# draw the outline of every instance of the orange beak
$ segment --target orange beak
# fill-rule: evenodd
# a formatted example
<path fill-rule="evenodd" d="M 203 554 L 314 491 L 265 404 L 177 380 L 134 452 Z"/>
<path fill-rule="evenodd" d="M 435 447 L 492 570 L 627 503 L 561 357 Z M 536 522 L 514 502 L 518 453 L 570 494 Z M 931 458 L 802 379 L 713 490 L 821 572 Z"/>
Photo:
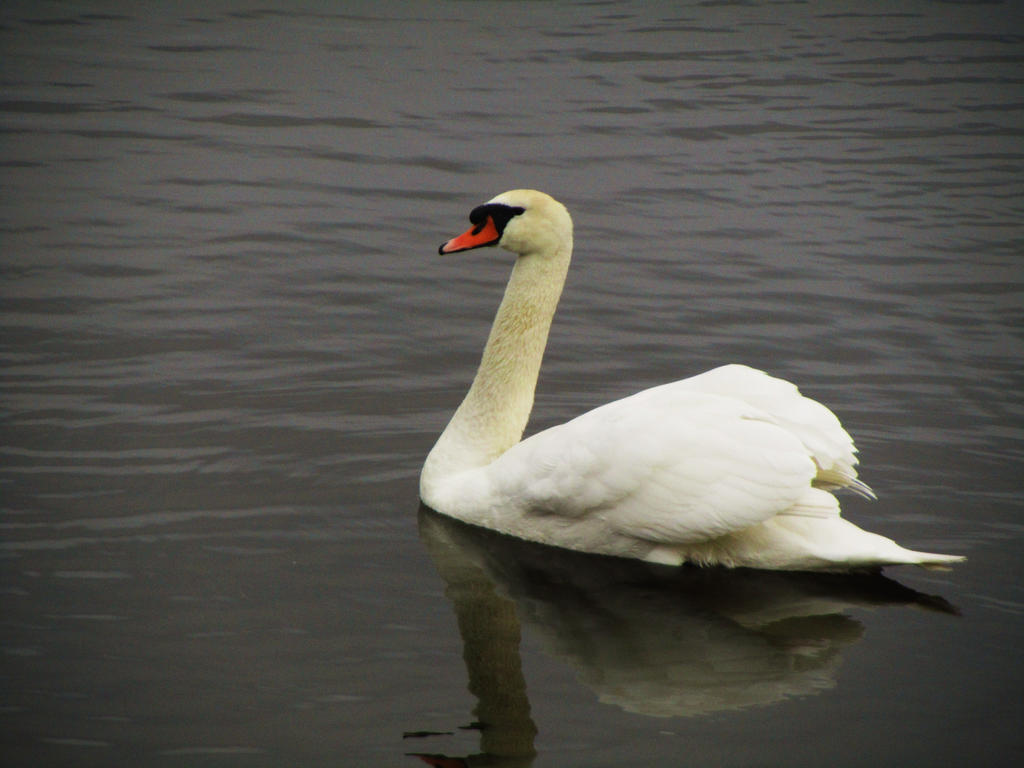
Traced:
<path fill-rule="evenodd" d="M 444 254 L 453 253 L 496 244 L 500 239 L 501 235 L 498 231 L 491 216 L 487 216 L 484 222 L 475 226 L 463 234 L 449 240 L 440 246 L 439 253 Z"/>

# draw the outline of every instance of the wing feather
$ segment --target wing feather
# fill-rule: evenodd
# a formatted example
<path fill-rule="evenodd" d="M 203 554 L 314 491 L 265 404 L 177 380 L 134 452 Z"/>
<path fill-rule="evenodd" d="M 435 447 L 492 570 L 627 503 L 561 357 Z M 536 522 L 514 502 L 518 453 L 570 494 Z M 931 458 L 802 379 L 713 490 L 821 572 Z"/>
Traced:
<path fill-rule="evenodd" d="M 497 497 L 528 514 L 557 515 L 572 519 L 595 514 L 614 532 L 657 543 L 688 543 L 708 540 L 763 521 L 792 506 L 806 490 L 818 469 L 802 442 L 767 414 L 740 399 L 697 391 L 680 382 L 647 390 L 601 407 L 563 425 L 541 432 L 519 443 L 490 465 L 488 472 Z"/>
<path fill-rule="evenodd" d="M 867 498 L 876 498 L 869 485 L 858 479 L 856 449 L 852 439 L 833 412 L 817 401 L 803 396 L 795 384 L 769 375 L 765 372 L 742 365 L 732 364 L 713 369 L 702 374 L 667 385 L 684 387 L 693 391 L 703 391 L 736 398 L 753 406 L 769 416 L 771 420 L 801 440 L 818 466 L 817 484 L 825 488 L 847 488 Z"/>

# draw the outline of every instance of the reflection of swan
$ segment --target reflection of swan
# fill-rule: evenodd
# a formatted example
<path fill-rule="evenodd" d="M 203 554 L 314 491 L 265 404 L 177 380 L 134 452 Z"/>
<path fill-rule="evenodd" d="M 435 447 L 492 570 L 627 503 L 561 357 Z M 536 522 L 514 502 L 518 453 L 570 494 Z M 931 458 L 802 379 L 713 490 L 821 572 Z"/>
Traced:
<path fill-rule="evenodd" d="M 552 653 L 570 665 L 603 702 L 650 716 L 689 716 L 769 704 L 788 697 L 809 695 L 833 687 L 843 648 L 862 639 L 863 625 L 842 613 L 853 606 L 908 605 L 954 613 L 946 601 L 918 593 L 878 574 L 771 573 L 745 569 L 666 568 L 629 560 L 583 555 L 516 540 L 449 519 L 422 507 L 420 515 L 420 532 L 448 588 L 466 645 L 466 660 L 474 693 L 481 700 L 476 714 L 493 738 L 503 734 L 504 744 L 518 744 L 520 756 L 532 749 L 533 726 L 518 657 L 518 631 L 511 623 L 516 615 L 529 630 L 542 637 Z M 508 718 L 495 723 L 482 714 L 485 710 Z"/>
<path fill-rule="evenodd" d="M 479 563 L 463 554 L 461 547 L 448 536 L 445 528 L 436 524 L 438 517 L 421 507 L 420 520 L 421 535 L 447 586 L 446 594 L 453 604 L 463 644 L 463 654 L 469 677 L 469 689 L 479 700 L 474 712 L 474 727 L 479 728 L 482 756 L 459 761 L 446 759 L 438 755 L 414 753 L 430 764 L 438 766 L 468 766 L 477 764 L 503 768 L 527 768 L 536 756 L 533 741 L 537 731 L 532 719 L 519 654 L 520 626 L 515 606 L 497 593 L 495 582 L 485 575 Z"/>
<path fill-rule="evenodd" d="M 496 244 L 519 254 L 470 390 L 426 460 L 421 477 L 421 499 L 438 512 L 522 538 L 584 551 L 632 557 L 667 564 L 690 562 L 777 569 L 838 569 L 906 563 L 940 566 L 963 558 L 910 551 L 885 538 L 864 531 L 840 517 L 837 500 L 827 489 L 846 487 L 870 497 L 872 491 L 857 479 L 852 440 L 827 407 L 801 396 L 793 385 L 744 366 L 727 366 L 618 400 L 520 442 L 529 415 L 547 337 L 572 254 L 572 223 L 567 210 L 550 196 L 531 190 L 515 190 L 498 196 L 469 215 L 474 228 L 440 246 L 443 254 Z"/>

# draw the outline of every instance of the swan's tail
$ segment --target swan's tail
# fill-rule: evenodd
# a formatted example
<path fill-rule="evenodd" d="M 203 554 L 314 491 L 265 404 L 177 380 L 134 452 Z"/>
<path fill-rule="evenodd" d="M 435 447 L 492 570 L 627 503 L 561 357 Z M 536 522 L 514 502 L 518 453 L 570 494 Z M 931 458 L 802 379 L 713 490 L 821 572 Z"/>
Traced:
<path fill-rule="evenodd" d="M 966 561 L 967 557 L 963 556 L 921 552 L 903 549 L 903 551 L 914 558 L 907 562 L 929 570 L 937 570 L 941 571 L 950 570 L 952 565 Z"/>
<path fill-rule="evenodd" d="M 915 551 L 901 546 L 889 538 L 863 530 L 841 516 L 837 499 L 831 493 L 818 489 L 809 489 L 797 504 L 777 517 L 778 523 L 789 531 L 802 537 L 809 550 L 824 560 L 849 567 L 882 567 L 890 565 L 913 565 L 932 570 L 948 570 L 952 565 L 967 560 L 962 556 Z"/>

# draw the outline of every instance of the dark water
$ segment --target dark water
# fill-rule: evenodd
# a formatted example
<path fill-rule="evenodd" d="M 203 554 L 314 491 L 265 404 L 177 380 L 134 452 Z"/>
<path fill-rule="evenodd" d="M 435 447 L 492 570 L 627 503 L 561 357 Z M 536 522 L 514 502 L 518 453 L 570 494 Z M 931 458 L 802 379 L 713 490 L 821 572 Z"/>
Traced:
<path fill-rule="evenodd" d="M 4 3 L 1 9 L 2 350 L 0 763 L 12 766 L 411 766 L 440 753 L 509 766 L 723 765 L 1005 765 L 1021 754 L 1024 342 L 1024 10 L 1014 3 L 766 3 Z M 610 398 L 733 360 L 772 370 L 832 406 L 857 439 L 877 503 L 844 498 L 847 517 L 912 547 L 968 555 L 953 573 L 889 570 L 888 579 L 670 570 L 556 553 L 472 532 L 417 509 L 417 469 L 467 385 L 510 264 L 495 250 L 440 260 L 435 246 L 463 228 L 470 207 L 515 186 L 541 187 L 575 213 L 577 253 L 542 375 L 534 424 L 551 425 Z"/>

